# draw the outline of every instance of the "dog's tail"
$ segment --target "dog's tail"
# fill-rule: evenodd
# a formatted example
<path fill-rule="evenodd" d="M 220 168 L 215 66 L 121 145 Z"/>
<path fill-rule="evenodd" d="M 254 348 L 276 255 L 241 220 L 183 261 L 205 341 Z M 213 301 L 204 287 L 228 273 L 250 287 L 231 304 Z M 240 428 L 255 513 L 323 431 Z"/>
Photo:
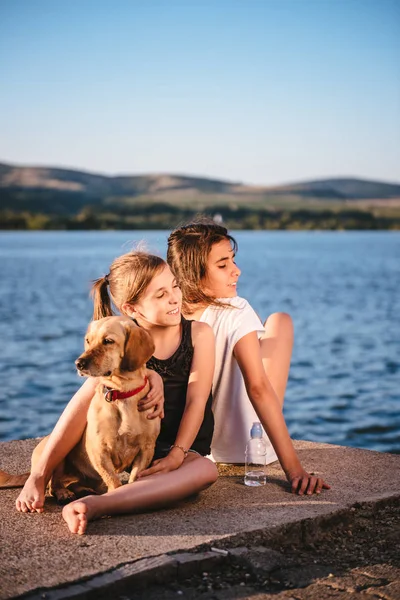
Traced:
<path fill-rule="evenodd" d="M 0 488 L 8 488 L 23 487 L 30 474 L 30 473 L 15 475 L 10 474 L 1 470 L 0 471 Z"/>

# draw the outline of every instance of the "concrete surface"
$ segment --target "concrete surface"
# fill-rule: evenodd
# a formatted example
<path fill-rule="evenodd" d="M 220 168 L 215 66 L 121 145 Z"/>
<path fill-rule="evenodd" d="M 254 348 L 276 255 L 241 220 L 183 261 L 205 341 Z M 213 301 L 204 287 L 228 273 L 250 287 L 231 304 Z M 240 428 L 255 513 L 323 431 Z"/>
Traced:
<path fill-rule="evenodd" d="M 257 541 L 258 536 L 306 519 L 317 529 L 323 518 L 361 502 L 377 502 L 381 499 L 400 497 L 400 456 L 330 445 L 298 441 L 295 445 L 303 466 L 310 471 L 323 475 L 332 488 L 319 496 L 301 497 L 292 495 L 277 462 L 269 466 L 269 480 L 266 486 L 259 488 L 246 488 L 240 475 L 221 476 L 215 485 L 200 495 L 173 508 L 144 514 L 107 518 L 91 523 L 85 536 L 76 536 L 69 532 L 61 517 L 61 509 L 52 500 L 48 500 L 44 514 L 21 514 L 16 512 L 14 505 L 18 490 L 0 490 L 1 537 L 0 598 L 10 598 L 37 592 L 37 598 L 63 598 L 84 596 L 85 585 L 67 586 L 87 580 L 86 587 L 98 588 L 111 582 L 146 570 L 154 577 L 169 568 L 177 568 L 174 553 L 182 553 L 202 545 L 225 547 L 247 545 Z M 0 469 L 16 473 L 29 470 L 29 457 L 37 440 L 0 443 Z"/>

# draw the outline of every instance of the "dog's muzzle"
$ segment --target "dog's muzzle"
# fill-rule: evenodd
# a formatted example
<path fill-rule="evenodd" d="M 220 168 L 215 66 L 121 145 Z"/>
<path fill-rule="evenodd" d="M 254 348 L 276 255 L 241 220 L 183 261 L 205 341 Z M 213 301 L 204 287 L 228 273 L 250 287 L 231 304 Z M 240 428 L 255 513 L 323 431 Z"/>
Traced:
<path fill-rule="evenodd" d="M 87 370 L 87 369 L 89 362 L 87 358 L 85 358 L 79 357 L 75 362 L 76 368 L 77 366 L 78 371 L 83 371 Z"/>

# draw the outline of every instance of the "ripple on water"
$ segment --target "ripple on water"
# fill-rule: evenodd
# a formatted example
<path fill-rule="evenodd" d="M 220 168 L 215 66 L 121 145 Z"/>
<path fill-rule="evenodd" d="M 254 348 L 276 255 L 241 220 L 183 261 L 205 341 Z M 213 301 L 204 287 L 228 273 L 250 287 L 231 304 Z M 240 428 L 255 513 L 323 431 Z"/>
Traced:
<path fill-rule="evenodd" d="M 328 422 L 326 423 L 342 424 L 343 422 L 343 420 L 341 416 L 336 416 L 332 414 L 327 415 L 326 413 L 324 416 L 324 421 Z"/>
<path fill-rule="evenodd" d="M 291 374 L 289 374 L 289 381 L 292 383 L 296 383 L 296 384 L 300 383 L 303 384 L 307 382 L 307 378 L 298 376 Z"/>
<path fill-rule="evenodd" d="M 39 382 L 32 382 L 28 389 L 27 390 L 27 397 L 36 398 L 40 398 L 41 395 L 47 395 L 52 390 L 52 386 L 48 385 L 42 384 Z"/>
<path fill-rule="evenodd" d="M 0 422 L 3 422 L 8 423 L 13 421 L 14 420 L 14 416 L 5 414 L 0 414 Z"/>
<path fill-rule="evenodd" d="M 394 432 L 398 430 L 398 424 L 391 424 L 393 425 L 387 424 L 383 425 L 377 424 L 372 425 L 356 427 L 350 429 L 352 433 L 357 435 L 360 434 L 366 434 L 371 435 L 384 434 Z"/>
<path fill-rule="evenodd" d="M 291 368 L 298 368 L 296 367 L 303 368 L 309 368 L 313 367 L 313 363 L 311 361 L 305 360 L 301 360 L 299 361 L 293 361 L 291 366 L 293 367 Z"/>
<path fill-rule="evenodd" d="M 57 333 L 50 333 L 44 334 L 38 337 L 39 340 L 42 341 L 46 342 L 47 341 L 57 340 L 63 338 L 64 338 L 64 334 L 61 332 Z"/>
<path fill-rule="evenodd" d="M 386 360 L 385 363 L 386 371 L 391 374 L 394 374 L 398 372 L 400 368 L 400 363 L 390 360 Z"/>
<path fill-rule="evenodd" d="M 334 372 L 328 375 L 329 379 L 337 380 L 346 379 L 350 377 L 350 373 L 346 372 Z"/>
<path fill-rule="evenodd" d="M 336 402 L 331 405 L 332 410 L 343 411 L 347 410 L 350 408 L 348 404 Z"/>

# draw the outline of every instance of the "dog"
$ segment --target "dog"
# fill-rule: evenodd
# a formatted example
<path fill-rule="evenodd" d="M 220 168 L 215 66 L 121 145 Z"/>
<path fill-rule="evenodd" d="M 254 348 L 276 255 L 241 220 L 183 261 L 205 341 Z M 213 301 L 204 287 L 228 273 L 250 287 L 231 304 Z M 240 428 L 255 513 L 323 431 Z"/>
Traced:
<path fill-rule="evenodd" d="M 100 378 L 89 408 L 87 418 L 87 425 L 81 439 L 55 470 L 49 483 L 48 492 L 56 497 L 59 503 L 64 504 L 84 495 L 114 490 L 122 484 L 118 474 L 131 468 L 128 483 L 135 481 L 139 472 L 149 465 L 154 453 L 155 443 L 160 430 L 160 418 L 147 419 L 149 411 L 138 412 L 138 401 L 148 393 L 149 385 L 146 373 L 146 362 L 154 352 L 154 343 L 149 333 L 139 327 L 128 317 L 110 316 L 91 322 L 85 335 L 85 350 L 75 362 L 79 375 Z M 0 471 L 0 487 L 21 487 L 29 475 L 13 475 Z M 36 463 L 47 441 L 47 436 L 33 452 L 32 465 Z"/>

